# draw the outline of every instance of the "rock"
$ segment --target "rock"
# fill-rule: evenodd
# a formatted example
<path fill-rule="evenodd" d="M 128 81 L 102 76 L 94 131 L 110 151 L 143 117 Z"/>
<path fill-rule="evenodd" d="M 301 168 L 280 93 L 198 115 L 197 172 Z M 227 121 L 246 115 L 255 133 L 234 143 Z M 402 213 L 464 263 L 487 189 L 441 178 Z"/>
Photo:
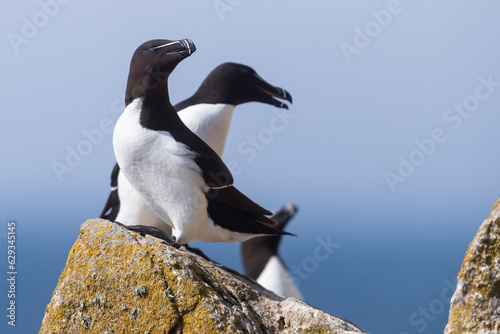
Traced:
<path fill-rule="evenodd" d="M 488 334 L 500 333 L 500 199 L 493 207 L 491 215 L 480 227 L 466 254 L 461 270 L 458 275 L 457 288 L 451 300 L 451 304 L 448 324 L 445 330 L 445 334 L 483 333 Z"/>
<path fill-rule="evenodd" d="M 154 237 L 144 236 L 102 219 L 89 220 L 82 225 L 80 235 L 71 250 L 65 267 L 45 313 L 40 333 L 231 333 L 366 333 L 352 323 L 324 312 L 294 298 L 284 298 L 264 289 L 254 281 L 236 272 L 187 251 L 179 250 Z"/>

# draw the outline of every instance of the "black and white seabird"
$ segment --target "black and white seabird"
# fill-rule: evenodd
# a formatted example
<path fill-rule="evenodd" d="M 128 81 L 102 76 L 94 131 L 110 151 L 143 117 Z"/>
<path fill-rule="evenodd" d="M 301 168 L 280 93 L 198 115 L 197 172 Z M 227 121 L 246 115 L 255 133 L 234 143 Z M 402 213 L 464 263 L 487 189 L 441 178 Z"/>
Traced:
<path fill-rule="evenodd" d="M 281 240 L 281 236 L 277 235 L 275 236 L 269 236 L 257 237 L 249 240 L 242 243 L 242 260 L 244 269 L 246 275 L 254 279 L 265 288 L 286 297 L 294 297 L 299 299 L 303 299 L 302 295 L 295 283 L 286 265 L 278 253 L 278 248 Z M 289 203 L 282 208 L 274 213 L 271 219 L 276 222 L 275 228 L 283 230 L 288 222 L 294 217 L 297 212 L 297 207 Z"/>
<path fill-rule="evenodd" d="M 292 98 L 289 92 L 281 88 L 270 85 L 263 79 L 250 67 L 240 64 L 228 62 L 220 65 L 210 72 L 194 95 L 174 106 L 184 124 L 210 146 L 218 155 L 222 157 L 234 109 L 238 105 L 248 102 L 263 102 L 281 108 L 288 108 L 288 106 L 272 97 L 276 97 L 292 102 Z M 101 217 L 112 221 L 116 221 L 128 226 L 142 225 L 155 227 L 168 234 L 172 234 L 170 224 L 166 223 L 153 212 L 119 170 L 118 164 L 116 164 L 111 175 L 111 191 Z"/>
<path fill-rule="evenodd" d="M 182 121 L 169 100 L 167 78 L 180 61 L 192 54 L 195 50 L 194 43 L 189 39 L 175 41 L 165 40 L 152 40 L 141 45 L 134 53 L 131 63 L 126 92 L 126 107 L 116 124 L 113 136 L 113 145 L 116 158 L 122 172 L 152 211 L 164 221 L 170 224 L 176 243 L 182 245 L 194 240 L 210 242 L 235 242 L 244 241 L 259 235 L 291 234 L 271 227 L 275 223 L 267 217 L 272 213 L 252 201 L 236 189 L 233 185 L 234 180 L 229 170 L 214 150 L 187 127 Z"/>

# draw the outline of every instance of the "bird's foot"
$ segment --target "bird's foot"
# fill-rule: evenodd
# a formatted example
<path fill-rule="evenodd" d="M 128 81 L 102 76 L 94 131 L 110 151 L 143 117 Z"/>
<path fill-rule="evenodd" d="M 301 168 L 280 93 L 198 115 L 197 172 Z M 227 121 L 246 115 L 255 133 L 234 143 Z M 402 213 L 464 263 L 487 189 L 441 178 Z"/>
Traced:
<path fill-rule="evenodd" d="M 146 235 L 150 235 L 154 237 L 158 238 L 164 241 L 171 246 L 179 250 L 180 245 L 176 243 L 175 238 L 172 236 L 155 227 L 139 225 L 125 225 L 118 222 L 114 222 L 117 224 L 124 227 L 129 230 L 141 234 L 142 236 Z"/>

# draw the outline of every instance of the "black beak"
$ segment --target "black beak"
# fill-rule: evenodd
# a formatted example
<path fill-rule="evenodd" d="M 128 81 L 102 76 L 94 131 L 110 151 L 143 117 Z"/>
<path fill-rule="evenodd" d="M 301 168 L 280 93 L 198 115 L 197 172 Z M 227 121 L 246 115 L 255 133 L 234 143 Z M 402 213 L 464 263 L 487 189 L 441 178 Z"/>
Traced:
<path fill-rule="evenodd" d="M 165 53 L 162 55 L 180 54 L 184 56 L 184 57 L 188 57 L 189 56 L 196 51 L 196 48 L 192 40 L 188 39 L 183 39 L 181 40 L 173 41 L 166 44 L 155 47 L 154 49 L 163 49 L 164 47 Z"/>
<path fill-rule="evenodd" d="M 277 107 L 282 108 L 288 109 L 288 105 L 274 98 L 274 97 L 286 100 L 293 104 L 292 97 L 290 93 L 284 89 L 277 87 L 273 86 L 256 74 L 255 75 L 257 80 L 256 84 L 258 88 L 266 94 L 262 101 L 262 102 L 270 104 Z"/>
<path fill-rule="evenodd" d="M 186 53 L 186 57 L 189 56 L 196 51 L 196 47 L 192 40 L 188 39 L 184 39 L 179 41 L 183 46 L 184 47 L 184 51 L 181 51 L 181 53 Z"/>

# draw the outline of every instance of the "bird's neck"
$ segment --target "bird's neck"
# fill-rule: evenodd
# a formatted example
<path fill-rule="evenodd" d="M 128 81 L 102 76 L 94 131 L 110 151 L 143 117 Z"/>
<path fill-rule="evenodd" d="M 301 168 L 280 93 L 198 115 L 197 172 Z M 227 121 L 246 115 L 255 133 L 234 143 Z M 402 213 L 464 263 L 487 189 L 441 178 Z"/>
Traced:
<path fill-rule="evenodd" d="M 167 79 L 154 89 L 147 91 L 144 98 L 140 118 L 140 122 L 143 127 L 153 130 L 162 131 L 169 131 L 177 126 L 181 121 L 175 110 L 169 100 L 168 87 Z"/>

